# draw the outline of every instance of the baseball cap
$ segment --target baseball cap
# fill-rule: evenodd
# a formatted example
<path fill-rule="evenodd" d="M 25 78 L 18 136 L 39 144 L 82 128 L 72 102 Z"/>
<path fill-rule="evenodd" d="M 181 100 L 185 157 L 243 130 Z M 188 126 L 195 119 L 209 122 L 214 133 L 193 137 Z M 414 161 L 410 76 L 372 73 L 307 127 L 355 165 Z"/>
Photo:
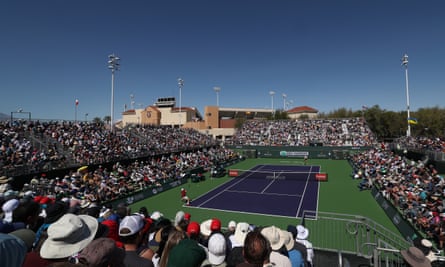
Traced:
<path fill-rule="evenodd" d="M 213 218 L 211 222 L 210 229 L 212 231 L 220 231 L 221 229 L 221 221 L 219 219 L 215 218 Z"/>
<path fill-rule="evenodd" d="M 209 253 L 208 255 L 208 259 L 211 264 L 218 265 L 222 263 L 224 261 L 226 253 L 226 240 L 222 234 L 217 233 L 212 235 L 209 239 L 208 244 L 208 249 Z"/>
<path fill-rule="evenodd" d="M 198 222 L 193 221 L 189 223 L 187 227 L 187 233 L 189 236 L 199 234 L 200 232 L 200 226 Z"/>
<path fill-rule="evenodd" d="M 124 217 L 119 226 L 119 235 L 122 236 L 130 236 L 140 231 L 144 226 L 144 220 L 142 216 L 138 215 L 130 215 L 125 217 Z M 124 230 L 127 229 L 127 231 Z"/>
<path fill-rule="evenodd" d="M 228 228 L 236 228 L 236 222 L 232 220 L 232 222 L 231 220 L 228 224 Z"/>
<path fill-rule="evenodd" d="M 191 214 L 189 213 L 185 213 L 184 215 L 184 219 L 188 221 L 190 221 L 191 217 Z"/>
<path fill-rule="evenodd" d="M 11 199 L 7 201 L 2 205 L 2 209 L 4 213 L 4 221 L 11 223 L 13 219 L 12 217 L 13 215 L 13 211 L 19 206 L 20 202 L 18 199 Z"/>

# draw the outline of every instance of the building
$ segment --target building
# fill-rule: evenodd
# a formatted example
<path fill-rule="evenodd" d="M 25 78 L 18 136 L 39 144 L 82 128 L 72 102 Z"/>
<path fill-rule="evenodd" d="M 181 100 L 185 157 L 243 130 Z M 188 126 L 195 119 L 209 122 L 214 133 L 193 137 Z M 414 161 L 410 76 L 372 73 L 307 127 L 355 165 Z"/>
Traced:
<path fill-rule="evenodd" d="M 317 117 L 318 115 L 318 110 L 308 106 L 298 106 L 300 107 L 295 107 L 287 111 L 287 113 L 290 119 L 294 119 L 296 120 L 302 118 L 313 119 Z"/>
<path fill-rule="evenodd" d="M 235 133 L 236 129 L 246 120 L 259 119 L 265 119 L 272 116 L 273 109 L 249 108 L 232 108 L 213 106 L 206 106 L 203 117 L 195 107 L 176 107 L 176 101 L 174 97 L 167 97 L 165 98 L 159 98 L 154 105 L 148 106 L 143 109 L 133 109 L 122 112 L 122 127 L 133 124 L 148 125 L 170 125 L 173 127 L 182 127 L 195 129 L 205 134 L 211 135 L 215 138 L 222 141 L 232 137 Z M 310 107 L 304 106 L 302 107 L 296 107 L 287 111 L 291 119 L 298 119 L 302 116 L 306 116 L 311 119 L 318 115 L 318 111 Z"/>

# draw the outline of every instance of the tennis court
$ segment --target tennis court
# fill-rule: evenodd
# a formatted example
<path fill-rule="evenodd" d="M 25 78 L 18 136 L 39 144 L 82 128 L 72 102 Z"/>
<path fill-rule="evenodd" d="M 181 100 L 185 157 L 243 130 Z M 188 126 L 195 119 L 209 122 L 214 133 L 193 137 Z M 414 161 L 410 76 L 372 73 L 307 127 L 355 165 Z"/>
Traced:
<path fill-rule="evenodd" d="M 191 202 L 190 207 L 217 210 L 231 211 L 275 216 L 292 217 L 301 217 L 304 211 L 312 211 L 316 212 L 318 205 L 319 183 L 316 178 L 316 174 L 320 173 L 320 166 L 273 165 L 258 165 L 249 170 L 230 170 L 231 174 L 235 177 L 226 183 L 198 197 Z"/>

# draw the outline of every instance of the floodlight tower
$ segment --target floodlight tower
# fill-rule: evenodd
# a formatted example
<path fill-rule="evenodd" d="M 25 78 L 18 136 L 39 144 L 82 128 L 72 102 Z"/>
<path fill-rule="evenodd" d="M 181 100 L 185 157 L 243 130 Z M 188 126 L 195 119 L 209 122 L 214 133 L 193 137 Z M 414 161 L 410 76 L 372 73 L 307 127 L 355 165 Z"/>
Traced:
<path fill-rule="evenodd" d="M 219 107 L 219 93 L 221 90 L 221 88 L 219 87 L 214 87 L 213 89 L 216 93 L 216 97 L 217 107 Z"/>
<path fill-rule="evenodd" d="M 283 99 L 283 111 L 287 110 L 286 109 L 286 100 L 287 96 L 284 92 L 282 95 Z"/>
<path fill-rule="evenodd" d="M 405 75 L 406 93 L 407 111 L 407 129 L 406 136 L 409 137 L 411 136 L 411 128 L 409 120 L 410 120 L 410 103 L 409 92 L 408 73 L 408 56 L 409 55 L 405 54 L 404 55 L 401 60 L 402 60 L 402 65 L 405 66 Z"/>
<path fill-rule="evenodd" d="M 274 99 L 275 91 L 271 90 L 270 92 L 269 90 L 269 94 L 271 97 L 271 103 L 272 115 L 276 114 L 275 113 L 274 106 Z"/>
<path fill-rule="evenodd" d="M 114 77 L 115 71 L 119 70 L 120 66 L 120 58 L 113 54 L 112 54 L 108 56 L 109 60 L 108 61 L 108 68 L 111 69 L 112 76 L 111 83 L 111 109 L 110 128 L 111 132 L 114 132 Z"/>
<path fill-rule="evenodd" d="M 182 100 L 182 88 L 184 84 L 184 82 L 182 78 L 178 78 L 179 93 L 179 114 L 180 118 L 179 123 L 179 128 L 182 124 L 182 102 L 181 104 Z"/>

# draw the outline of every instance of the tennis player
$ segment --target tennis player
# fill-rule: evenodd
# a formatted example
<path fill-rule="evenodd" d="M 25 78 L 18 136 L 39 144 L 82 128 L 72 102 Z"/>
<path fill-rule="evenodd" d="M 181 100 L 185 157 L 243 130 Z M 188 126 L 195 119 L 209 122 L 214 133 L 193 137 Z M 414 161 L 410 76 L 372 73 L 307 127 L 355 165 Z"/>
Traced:
<path fill-rule="evenodd" d="M 190 204 L 190 199 L 187 195 L 187 190 L 185 188 L 181 188 L 181 201 L 185 203 L 186 203 L 187 206 L 191 205 Z"/>

